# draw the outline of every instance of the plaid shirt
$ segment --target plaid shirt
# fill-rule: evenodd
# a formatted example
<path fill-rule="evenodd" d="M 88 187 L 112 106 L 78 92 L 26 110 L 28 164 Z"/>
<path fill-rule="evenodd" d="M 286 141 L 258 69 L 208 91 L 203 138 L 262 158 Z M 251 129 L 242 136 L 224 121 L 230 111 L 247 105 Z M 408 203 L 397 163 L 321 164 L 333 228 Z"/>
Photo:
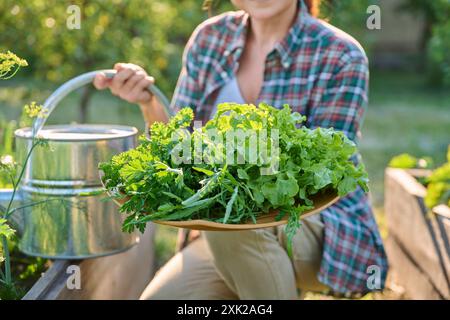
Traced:
<path fill-rule="evenodd" d="M 368 62 L 363 50 L 357 42 L 348 35 L 324 22 L 310 16 L 305 10 L 301 9 L 294 24 L 283 41 L 277 44 L 266 60 L 263 85 L 258 100 L 280 108 L 285 104 L 289 104 L 293 110 L 307 116 L 307 127 L 331 127 L 344 132 L 351 140 L 357 140 L 367 100 L 368 72 Z M 378 285 L 383 288 L 387 270 L 387 262 L 381 238 L 374 220 L 368 197 L 360 188 L 320 213 L 325 226 L 323 256 L 318 277 L 320 281 L 328 286 L 335 292 L 346 294 L 351 293 L 364 293 L 376 288 L 369 285 L 377 277 L 371 276 L 375 271 L 379 271 Z M 201 24 L 194 32 L 186 47 L 183 59 L 183 66 L 172 102 L 172 108 L 190 106 L 195 112 L 197 120 L 207 121 L 210 117 L 214 102 L 220 88 L 232 78 L 238 69 L 240 56 L 244 48 L 249 19 L 248 14 L 240 11 L 226 13 L 208 20 Z"/>

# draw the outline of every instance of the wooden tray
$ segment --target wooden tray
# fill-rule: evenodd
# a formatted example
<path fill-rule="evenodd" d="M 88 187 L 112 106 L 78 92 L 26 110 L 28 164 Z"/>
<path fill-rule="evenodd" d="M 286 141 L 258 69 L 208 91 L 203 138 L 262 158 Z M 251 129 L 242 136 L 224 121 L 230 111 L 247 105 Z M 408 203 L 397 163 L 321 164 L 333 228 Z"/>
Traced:
<path fill-rule="evenodd" d="M 286 224 L 288 219 L 287 215 L 278 221 L 274 220 L 278 213 L 277 209 L 266 214 L 262 215 L 257 218 L 255 223 L 251 221 L 241 224 L 226 224 L 203 220 L 171 221 L 153 220 L 152 222 L 163 225 L 166 225 L 175 227 L 195 230 L 214 231 L 231 231 L 248 230 L 272 227 L 280 225 Z M 311 198 L 315 205 L 313 209 L 305 211 L 300 218 L 303 219 L 318 213 L 335 203 L 339 198 L 336 191 L 330 190 L 329 192 L 321 194 L 317 194 Z M 127 201 L 126 199 L 118 200 L 117 198 L 112 200 L 119 206 L 120 206 Z"/>
<path fill-rule="evenodd" d="M 164 225 L 195 230 L 214 231 L 231 231 L 248 230 L 272 227 L 280 225 L 286 224 L 288 219 L 287 215 L 282 219 L 276 222 L 275 218 L 278 213 L 277 209 L 273 211 L 260 216 L 256 220 L 256 224 L 251 221 L 241 224 L 226 224 L 202 220 L 176 221 L 164 221 L 156 220 L 152 222 Z M 339 198 L 335 192 L 331 192 L 326 194 L 310 198 L 314 201 L 315 206 L 314 208 L 303 213 L 300 218 L 302 219 L 318 213 L 335 203 Z"/>

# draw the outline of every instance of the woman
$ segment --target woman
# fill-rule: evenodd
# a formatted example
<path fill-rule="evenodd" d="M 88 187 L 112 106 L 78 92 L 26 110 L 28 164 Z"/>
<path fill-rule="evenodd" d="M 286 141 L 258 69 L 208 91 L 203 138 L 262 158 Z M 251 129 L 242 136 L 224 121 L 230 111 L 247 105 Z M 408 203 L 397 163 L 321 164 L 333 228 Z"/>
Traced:
<path fill-rule="evenodd" d="M 308 117 L 307 127 L 333 127 L 344 132 L 351 140 L 357 140 L 367 100 L 368 68 L 367 59 L 360 45 L 350 36 L 328 24 L 313 17 L 318 1 L 278 0 L 231 0 L 235 7 L 240 10 L 211 18 L 197 28 L 186 46 L 182 70 L 172 102 L 173 107 L 191 106 L 194 110 L 197 118 L 206 122 L 215 111 L 215 106 L 221 102 L 255 103 L 264 102 L 277 107 L 288 104 L 295 110 Z M 387 269 L 386 259 L 381 239 L 366 194 L 358 189 L 321 213 L 306 220 L 294 239 L 292 259 L 287 254 L 285 248 L 286 239 L 283 228 L 236 232 L 206 232 L 171 259 L 158 273 L 142 294 L 143 299 L 295 299 L 299 290 L 328 291 L 344 294 L 364 293 L 383 287 Z M 126 100 L 140 105 L 147 122 L 168 120 L 162 108 L 144 88 L 154 81 L 141 67 L 128 64 L 116 64 L 118 74 L 110 81 L 100 74 L 93 83 L 100 89 L 109 87 L 113 93 Z"/>

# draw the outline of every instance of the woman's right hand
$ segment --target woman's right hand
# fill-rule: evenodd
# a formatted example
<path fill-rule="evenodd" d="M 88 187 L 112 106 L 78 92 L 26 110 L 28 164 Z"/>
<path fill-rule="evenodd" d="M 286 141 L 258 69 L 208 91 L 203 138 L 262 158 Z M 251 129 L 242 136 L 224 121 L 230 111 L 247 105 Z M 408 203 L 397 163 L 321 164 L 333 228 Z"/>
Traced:
<path fill-rule="evenodd" d="M 112 78 L 108 78 L 102 73 L 97 74 L 93 82 L 95 87 L 100 90 L 107 88 L 109 88 L 113 95 L 117 96 L 131 103 L 136 103 L 142 106 L 151 104 L 152 98 L 152 94 L 146 89 L 149 85 L 154 83 L 154 78 L 148 75 L 143 68 L 137 65 L 126 63 L 118 63 L 113 67 L 118 73 Z"/>
<path fill-rule="evenodd" d="M 107 88 L 109 88 L 113 95 L 117 96 L 131 103 L 137 103 L 140 107 L 145 120 L 149 125 L 156 121 L 163 122 L 168 122 L 168 116 L 161 105 L 147 89 L 149 85 L 154 83 L 154 78 L 148 75 L 142 67 L 133 64 L 125 63 L 118 63 L 113 67 L 118 73 L 112 78 L 108 78 L 102 73 L 97 74 L 93 82 L 94 86 L 100 90 Z"/>

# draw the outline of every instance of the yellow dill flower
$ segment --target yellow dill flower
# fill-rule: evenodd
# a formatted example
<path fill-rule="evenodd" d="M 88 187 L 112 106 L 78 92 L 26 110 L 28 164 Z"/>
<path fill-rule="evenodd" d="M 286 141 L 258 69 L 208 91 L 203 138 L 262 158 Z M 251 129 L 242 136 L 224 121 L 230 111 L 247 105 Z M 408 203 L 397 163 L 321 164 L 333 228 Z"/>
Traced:
<path fill-rule="evenodd" d="M 31 118 L 45 118 L 47 115 L 47 111 L 49 111 L 42 106 L 43 105 L 39 105 L 34 101 L 24 106 L 24 111 L 30 119 Z"/>
<path fill-rule="evenodd" d="M 8 51 L 7 53 L 0 53 L 0 79 L 6 80 L 14 76 L 20 68 L 21 67 L 29 66 L 26 60 L 20 58 L 12 52 Z"/>

